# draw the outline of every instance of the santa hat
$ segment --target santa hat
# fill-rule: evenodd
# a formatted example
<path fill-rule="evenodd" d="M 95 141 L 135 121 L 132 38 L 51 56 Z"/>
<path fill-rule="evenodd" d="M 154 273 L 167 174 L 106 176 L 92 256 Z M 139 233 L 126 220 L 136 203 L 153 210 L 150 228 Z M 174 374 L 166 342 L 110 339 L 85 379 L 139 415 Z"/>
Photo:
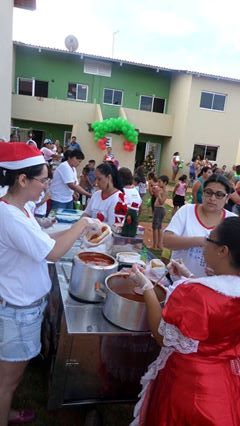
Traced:
<path fill-rule="evenodd" d="M 8 143 L 0 142 L 0 167 L 6 169 L 12 170 L 16 170 L 37 165 L 45 164 L 45 161 L 41 151 L 37 148 L 32 145 L 28 145 L 24 142 L 16 142 Z"/>

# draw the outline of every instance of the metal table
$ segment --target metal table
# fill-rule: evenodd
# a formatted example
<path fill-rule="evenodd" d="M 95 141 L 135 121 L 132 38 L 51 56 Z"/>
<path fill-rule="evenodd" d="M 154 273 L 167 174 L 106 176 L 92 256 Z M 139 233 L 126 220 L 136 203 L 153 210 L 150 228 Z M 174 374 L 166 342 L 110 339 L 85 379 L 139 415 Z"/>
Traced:
<path fill-rule="evenodd" d="M 74 300 L 68 295 L 68 287 L 72 264 L 69 260 L 77 250 L 76 244 L 60 263 L 48 264 L 53 286 L 43 329 L 43 346 L 45 354 L 49 356 L 51 363 L 51 371 L 49 389 L 48 409 L 54 409 L 62 406 L 101 403 L 99 402 L 124 402 L 135 401 L 140 390 L 140 379 L 147 367 L 156 357 L 159 352 L 159 348 L 151 336 L 150 332 L 131 332 L 115 326 L 105 319 L 102 313 L 102 303 L 81 303 Z"/>

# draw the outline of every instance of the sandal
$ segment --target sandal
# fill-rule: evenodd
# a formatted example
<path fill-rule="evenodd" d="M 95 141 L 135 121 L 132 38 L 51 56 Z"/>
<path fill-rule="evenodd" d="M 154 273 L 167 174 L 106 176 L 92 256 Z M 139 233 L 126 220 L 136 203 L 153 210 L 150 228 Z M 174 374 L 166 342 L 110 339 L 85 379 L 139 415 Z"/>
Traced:
<path fill-rule="evenodd" d="M 35 411 L 30 409 L 21 409 L 23 410 L 19 410 L 16 415 L 9 419 L 8 422 L 9 425 L 14 424 L 21 424 L 28 423 L 32 422 L 35 418 Z"/>

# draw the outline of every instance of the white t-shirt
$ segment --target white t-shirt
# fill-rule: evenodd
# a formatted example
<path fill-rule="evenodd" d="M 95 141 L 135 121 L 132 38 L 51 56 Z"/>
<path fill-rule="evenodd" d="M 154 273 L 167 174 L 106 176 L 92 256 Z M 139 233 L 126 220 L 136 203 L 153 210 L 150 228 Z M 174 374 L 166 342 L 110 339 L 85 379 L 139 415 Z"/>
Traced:
<path fill-rule="evenodd" d="M 179 209 L 173 217 L 164 232 L 166 231 L 170 231 L 179 236 L 190 237 L 204 237 L 208 236 L 213 228 L 206 228 L 201 222 L 196 209 L 197 205 L 193 204 L 187 204 Z M 203 247 L 194 247 L 184 250 L 174 250 L 172 253 L 172 259 L 181 259 L 190 271 L 197 277 L 206 276 L 205 269 L 205 262 L 203 254 Z M 224 213 L 223 218 L 236 215 L 224 209 L 223 211 Z"/>
<path fill-rule="evenodd" d="M 41 215 L 46 216 L 47 210 L 47 202 L 45 202 L 39 206 L 36 206 L 34 210 L 34 215 Z M 44 192 L 46 191 L 42 191 L 42 192 L 39 199 L 38 200 L 35 204 L 36 205 L 41 202 L 43 198 L 44 198 L 46 193 Z"/>
<path fill-rule="evenodd" d="M 136 187 L 128 188 L 125 187 L 124 189 L 125 197 L 125 201 L 128 207 L 129 207 L 133 204 L 131 203 L 137 203 L 138 205 L 138 210 L 142 202 L 142 198 L 140 196 L 138 191 Z"/>
<path fill-rule="evenodd" d="M 20 306 L 27 306 L 47 294 L 51 287 L 51 281 L 48 272 L 46 258 L 55 245 L 55 241 L 49 235 L 42 231 L 26 203 L 25 208 L 29 215 L 28 217 L 19 209 L 0 200 L 0 296 L 9 303 Z"/>
<path fill-rule="evenodd" d="M 77 175 L 76 169 L 69 165 L 68 161 L 64 161 L 66 162 L 61 163 L 54 172 L 52 181 L 50 187 L 51 199 L 59 202 L 66 203 L 72 200 L 74 191 L 68 187 L 68 183 L 78 184 Z"/>
<path fill-rule="evenodd" d="M 99 190 L 94 193 L 89 201 L 87 206 L 84 212 L 88 215 L 93 218 L 98 218 L 103 222 L 107 223 L 110 227 L 111 226 L 115 223 L 115 218 L 116 216 L 114 211 L 116 205 L 119 200 L 119 194 L 121 194 L 121 191 L 117 191 L 106 199 L 102 199 L 102 192 L 103 191 Z"/>

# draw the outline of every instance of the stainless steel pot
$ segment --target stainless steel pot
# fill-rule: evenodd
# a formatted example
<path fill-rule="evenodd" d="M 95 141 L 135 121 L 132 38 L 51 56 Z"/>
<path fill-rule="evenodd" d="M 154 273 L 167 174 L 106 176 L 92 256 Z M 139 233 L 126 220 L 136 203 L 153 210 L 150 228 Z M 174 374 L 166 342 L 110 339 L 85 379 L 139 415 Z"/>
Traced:
<path fill-rule="evenodd" d="M 128 273 L 119 273 L 117 274 L 113 274 L 107 277 L 105 282 L 106 288 L 106 297 L 103 309 L 103 314 L 109 321 L 118 326 L 131 331 L 148 331 L 149 327 L 147 319 L 147 311 L 143 296 L 135 293 L 134 290 L 136 283 L 130 278 Z M 162 287 L 158 286 L 157 291 L 156 291 L 159 301 L 163 301 L 166 296 L 166 290 Z"/>
<path fill-rule="evenodd" d="M 104 283 L 107 276 L 117 271 L 118 267 L 118 262 L 111 256 L 106 254 L 95 252 L 81 252 L 74 256 L 73 263 L 70 280 L 69 288 L 69 292 L 71 296 L 78 299 L 90 302 L 98 302 L 102 301 L 102 297 L 95 291 L 95 283 Z"/>

